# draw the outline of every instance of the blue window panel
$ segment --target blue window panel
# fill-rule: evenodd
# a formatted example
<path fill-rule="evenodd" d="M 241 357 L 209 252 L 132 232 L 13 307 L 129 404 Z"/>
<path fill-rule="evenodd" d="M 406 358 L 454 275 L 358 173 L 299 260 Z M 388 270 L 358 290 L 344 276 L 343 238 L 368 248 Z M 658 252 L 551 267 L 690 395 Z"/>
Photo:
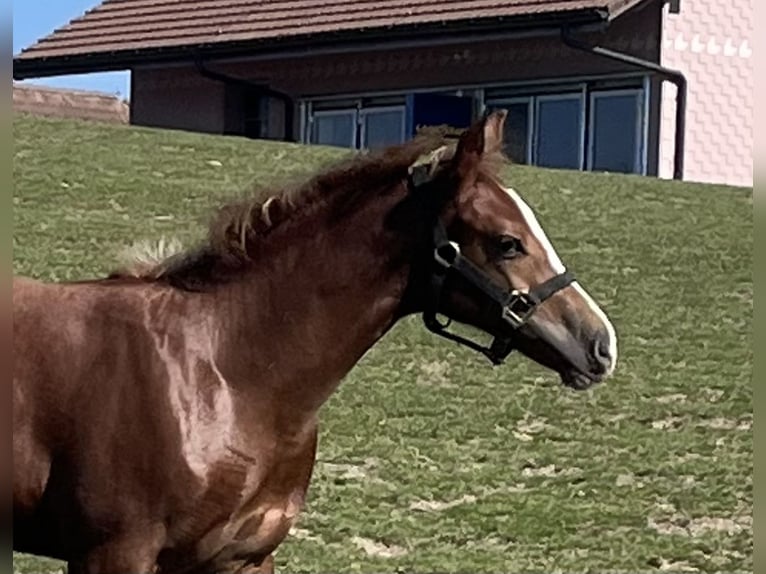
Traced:
<path fill-rule="evenodd" d="M 583 132 L 582 117 L 583 113 L 582 98 L 578 95 L 572 96 L 541 97 L 537 99 L 535 162 L 539 166 L 555 168 L 582 169 L 582 154 Z"/>
<path fill-rule="evenodd" d="M 404 123 L 405 115 L 404 108 L 399 109 L 390 109 L 382 110 L 368 109 L 363 112 L 363 120 L 362 147 L 369 149 L 376 149 L 399 144 L 404 142 Z"/>
<path fill-rule="evenodd" d="M 623 93 L 612 94 L 604 93 L 594 94 L 591 110 L 592 117 L 591 128 L 591 153 L 590 166 L 592 170 L 625 173 L 642 173 L 642 129 L 642 99 L 639 92 Z"/>
<path fill-rule="evenodd" d="M 313 118 L 312 135 L 312 143 L 323 145 L 354 148 L 356 141 L 356 118 L 354 110 L 348 112 L 316 113 Z"/>

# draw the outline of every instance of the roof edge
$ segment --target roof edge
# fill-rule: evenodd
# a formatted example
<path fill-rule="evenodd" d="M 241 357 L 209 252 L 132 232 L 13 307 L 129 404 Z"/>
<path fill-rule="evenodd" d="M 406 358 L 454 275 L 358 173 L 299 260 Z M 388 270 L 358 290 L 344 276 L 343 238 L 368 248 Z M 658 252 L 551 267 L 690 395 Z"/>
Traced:
<path fill-rule="evenodd" d="M 608 19 L 610 22 L 632 11 L 642 5 L 648 5 L 654 2 L 664 5 L 667 0 L 612 0 L 612 5 L 610 6 Z"/>
<path fill-rule="evenodd" d="M 358 50 L 377 43 L 383 48 L 398 41 L 407 40 L 414 45 L 446 45 L 469 41 L 480 41 L 488 38 L 477 34 L 491 32 L 496 36 L 543 35 L 564 25 L 574 26 L 603 25 L 610 21 L 610 12 L 592 8 L 560 13 L 525 15 L 475 20 L 463 20 L 447 23 L 433 23 L 399 26 L 394 29 L 381 27 L 339 32 L 325 32 L 309 35 L 293 36 L 275 40 L 254 40 L 131 50 L 122 50 L 67 56 L 41 58 L 13 56 L 13 79 L 18 80 L 63 75 L 127 70 L 138 65 L 182 62 L 198 57 L 209 59 L 222 59 L 249 56 L 281 56 L 310 55 L 326 48 L 334 48 L 338 51 Z M 632 7 L 647 0 L 621 0 Z M 412 38 L 414 32 L 420 35 L 416 40 Z"/>

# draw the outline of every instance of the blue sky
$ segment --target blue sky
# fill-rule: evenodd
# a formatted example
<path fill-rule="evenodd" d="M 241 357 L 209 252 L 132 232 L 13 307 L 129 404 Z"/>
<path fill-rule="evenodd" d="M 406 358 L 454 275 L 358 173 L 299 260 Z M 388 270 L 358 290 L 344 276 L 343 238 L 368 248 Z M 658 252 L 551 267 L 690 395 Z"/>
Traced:
<path fill-rule="evenodd" d="M 29 46 L 39 39 L 76 17 L 81 15 L 87 10 L 100 4 L 100 0 L 13 0 L 13 54 L 17 54 L 21 49 Z M 111 72 L 74 76 L 62 76 L 29 80 L 30 82 L 53 86 L 95 90 L 103 91 L 125 97 L 129 96 L 129 72 Z"/>

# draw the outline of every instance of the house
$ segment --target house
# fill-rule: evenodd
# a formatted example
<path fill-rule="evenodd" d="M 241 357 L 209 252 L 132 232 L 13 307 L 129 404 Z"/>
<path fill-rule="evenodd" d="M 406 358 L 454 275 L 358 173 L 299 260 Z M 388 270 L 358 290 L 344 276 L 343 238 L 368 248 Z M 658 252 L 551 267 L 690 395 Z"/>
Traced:
<path fill-rule="evenodd" d="M 117 96 L 91 91 L 56 88 L 44 86 L 19 84 L 14 82 L 12 93 L 14 112 L 22 112 L 37 115 L 53 117 L 74 118 L 125 124 L 129 123 L 129 105 Z"/>
<path fill-rule="evenodd" d="M 14 79 L 115 70 L 131 71 L 130 122 L 141 125 L 360 148 L 377 147 L 408 139 L 420 126 L 446 124 L 460 129 L 487 109 L 502 107 L 508 110 L 506 150 L 513 161 L 551 167 L 635 173 L 752 186 L 753 141 L 752 2 L 731 4 L 709 0 L 283 0 L 268 2 L 250 0 L 108 0 L 14 56 Z"/>

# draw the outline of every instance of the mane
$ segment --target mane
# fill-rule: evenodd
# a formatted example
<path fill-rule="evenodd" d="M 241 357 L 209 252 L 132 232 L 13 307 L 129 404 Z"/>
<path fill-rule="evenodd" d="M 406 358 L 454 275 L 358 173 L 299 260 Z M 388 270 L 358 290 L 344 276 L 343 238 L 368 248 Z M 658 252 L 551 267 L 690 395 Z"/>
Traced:
<path fill-rule="evenodd" d="M 335 218 L 351 212 L 361 201 L 390 189 L 407 177 L 408 169 L 422 157 L 444 146 L 445 138 L 430 134 L 420 136 L 402 145 L 390 147 L 375 153 L 358 153 L 327 168 L 301 184 L 273 189 L 257 189 L 247 198 L 230 202 L 219 208 L 208 229 L 206 240 L 192 249 L 169 254 L 166 249 L 160 249 L 154 254 L 145 247 L 125 265 L 109 275 L 108 279 L 133 279 L 147 281 L 166 282 L 188 289 L 195 289 L 234 274 L 252 262 L 273 233 L 308 214 L 324 209 Z"/>

